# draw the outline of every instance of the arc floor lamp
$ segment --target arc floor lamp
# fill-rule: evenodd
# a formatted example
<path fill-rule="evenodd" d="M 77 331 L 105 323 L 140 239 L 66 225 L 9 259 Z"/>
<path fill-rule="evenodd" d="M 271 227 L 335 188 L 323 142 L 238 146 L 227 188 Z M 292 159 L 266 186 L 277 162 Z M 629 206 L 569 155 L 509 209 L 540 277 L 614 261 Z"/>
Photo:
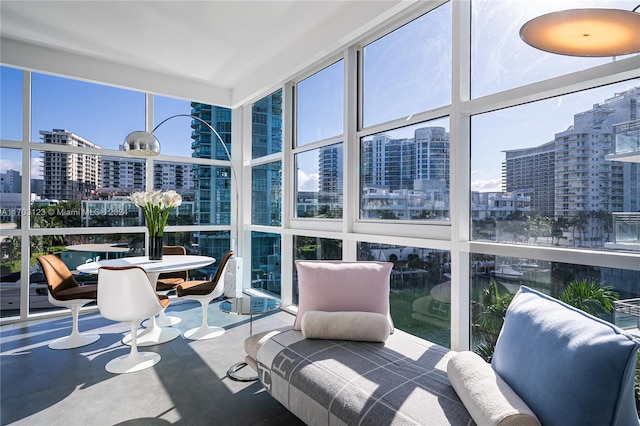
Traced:
<path fill-rule="evenodd" d="M 155 126 L 151 132 L 143 131 L 138 130 L 130 133 L 126 136 L 124 143 L 124 150 L 132 155 L 139 156 L 154 156 L 160 154 L 160 142 L 153 133 L 164 123 L 174 118 L 181 117 L 187 117 L 200 122 L 208 128 L 216 137 L 221 144 L 230 163 L 230 167 L 234 182 L 235 208 L 235 226 L 231 226 L 230 247 L 234 252 L 234 256 L 229 260 L 225 277 L 225 295 L 229 297 L 242 297 L 242 258 L 238 256 L 239 221 L 239 200 L 238 181 L 236 171 L 232 161 L 230 152 L 226 144 L 220 135 L 211 124 L 199 117 L 188 114 L 176 114 L 165 119 Z"/>

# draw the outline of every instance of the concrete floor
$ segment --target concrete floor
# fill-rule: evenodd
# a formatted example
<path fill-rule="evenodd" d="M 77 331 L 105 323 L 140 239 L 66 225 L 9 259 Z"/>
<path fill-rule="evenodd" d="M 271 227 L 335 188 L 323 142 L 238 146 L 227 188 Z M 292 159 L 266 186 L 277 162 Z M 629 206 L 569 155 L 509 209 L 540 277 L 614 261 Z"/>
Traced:
<path fill-rule="evenodd" d="M 80 332 L 92 331 L 101 335 L 98 341 L 85 347 L 68 350 L 52 350 L 46 345 L 52 340 L 69 334 L 71 330 L 71 316 L 0 326 L 0 425 L 7 425 L 224 425 L 299 425 L 303 424 L 269 395 L 258 382 L 237 382 L 226 377 L 227 368 L 244 358 L 243 341 L 249 334 L 249 317 L 226 314 L 219 310 L 219 301 L 209 305 L 209 324 L 225 327 L 226 331 L 222 337 L 204 341 L 191 341 L 180 336 L 171 342 L 139 349 L 158 353 L 163 357 L 155 367 L 135 373 L 113 375 L 103 368 L 108 361 L 129 351 L 120 341 L 128 329 L 127 325 L 106 320 L 97 313 L 80 315 Z M 196 301 L 170 305 L 166 313 L 183 319 L 175 327 L 183 332 L 201 324 L 201 307 Z M 293 324 L 294 316 L 281 311 L 253 318 L 253 333 Z M 254 373 L 248 367 L 240 373 Z"/>

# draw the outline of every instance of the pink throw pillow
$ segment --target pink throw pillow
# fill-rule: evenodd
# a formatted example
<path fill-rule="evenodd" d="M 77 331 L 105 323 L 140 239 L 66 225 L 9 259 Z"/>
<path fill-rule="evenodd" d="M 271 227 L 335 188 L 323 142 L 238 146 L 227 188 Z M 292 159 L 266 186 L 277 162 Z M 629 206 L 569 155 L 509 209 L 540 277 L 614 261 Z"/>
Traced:
<path fill-rule="evenodd" d="M 297 271 L 299 296 L 298 311 L 293 328 L 301 331 L 301 321 L 304 314 L 308 311 L 326 311 L 330 312 L 347 311 L 356 311 L 380 313 L 386 315 L 393 333 L 393 323 L 390 316 L 389 308 L 390 274 L 394 264 L 387 262 L 376 262 L 362 261 L 358 262 L 338 261 L 308 261 L 299 260 L 295 261 Z"/>

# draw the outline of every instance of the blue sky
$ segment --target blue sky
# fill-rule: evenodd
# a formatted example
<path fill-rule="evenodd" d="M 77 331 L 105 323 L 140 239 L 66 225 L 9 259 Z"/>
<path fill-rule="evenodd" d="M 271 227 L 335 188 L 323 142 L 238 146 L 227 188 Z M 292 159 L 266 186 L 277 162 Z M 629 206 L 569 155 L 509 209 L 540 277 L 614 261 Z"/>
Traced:
<path fill-rule="evenodd" d="M 439 34 L 449 33 L 447 21 L 452 7 L 444 6 L 365 47 L 365 125 L 410 115 L 417 110 L 450 103 L 447 66 L 441 65 L 450 62 L 450 42 Z M 518 36 L 519 27 L 534 16 L 561 8 L 605 6 L 631 10 L 636 1 L 566 0 L 561 3 L 547 1 L 525 2 L 488 1 L 475 3 L 472 12 L 472 95 L 481 96 L 611 61 L 611 58 L 572 58 L 541 52 L 525 44 Z M 38 142 L 40 129 L 65 128 L 104 148 L 116 149 L 130 131 L 144 129 L 144 93 L 33 73 L 33 113 L 31 139 Z M 615 92 L 640 84 L 634 81 L 475 117 L 472 121 L 472 180 L 474 189 L 499 190 L 503 150 L 536 146 L 552 140 L 555 133 L 562 131 L 573 123 L 573 116 L 612 96 Z M 304 141 L 314 141 L 340 133 L 342 113 L 341 90 L 328 90 L 341 82 L 342 62 L 329 68 L 321 78 L 304 80 L 299 91 L 309 101 L 301 105 L 300 117 L 307 117 L 308 126 L 299 126 L 300 136 Z M 21 72 L 3 67 L 0 71 L 0 138 L 20 141 L 22 83 Z M 189 118 L 176 118 L 164 124 L 155 134 L 162 143 L 162 153 L 183 156 L 191 155 L 190 122 Z M 157 97 L 155 104 L 156 122 L 171 115 L 190 112 L 189 101 Z M 20 168 L 19 150 L 0 149 L 0 171 Z M 314 180 L 312 164 L 305 167 L 306 178 Z M 405 135 L 398 131 L 399 137 L 413 137 L 412 131 Z"/>

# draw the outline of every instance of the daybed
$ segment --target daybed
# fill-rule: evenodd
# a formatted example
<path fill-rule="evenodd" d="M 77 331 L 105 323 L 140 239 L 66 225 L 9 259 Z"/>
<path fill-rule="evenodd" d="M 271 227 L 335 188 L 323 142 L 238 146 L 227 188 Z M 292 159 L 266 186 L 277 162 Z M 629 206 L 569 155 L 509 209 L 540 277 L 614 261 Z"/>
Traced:
<path fill-rule="evenodd" d="M 386 308 L 377 305 L 376 288 L 386 285 L 374 275 L 388 276 L 391 266 L 375 262 L 309 262 L 297 265 L 300 295 L 299 312 L 293 327 L 253 335 L 245 341 L 246 362 L 258 372 L 260 381 L 272 396 L 308 425 L 638 425 L 633 388 L 638 343 L 618 328 L 536 291 L 523 287 L 514 298 L 508 310 L 491 365 L 472 352 L 455 352 L 398 330 L 394 330 L 388 312 L 388 279 Z M 343 287 L 353 287 L 361 295 L 348 302 L 350 296 Z M 334 310 L 330 302 L 337 296 L 339 300 Z"/>

